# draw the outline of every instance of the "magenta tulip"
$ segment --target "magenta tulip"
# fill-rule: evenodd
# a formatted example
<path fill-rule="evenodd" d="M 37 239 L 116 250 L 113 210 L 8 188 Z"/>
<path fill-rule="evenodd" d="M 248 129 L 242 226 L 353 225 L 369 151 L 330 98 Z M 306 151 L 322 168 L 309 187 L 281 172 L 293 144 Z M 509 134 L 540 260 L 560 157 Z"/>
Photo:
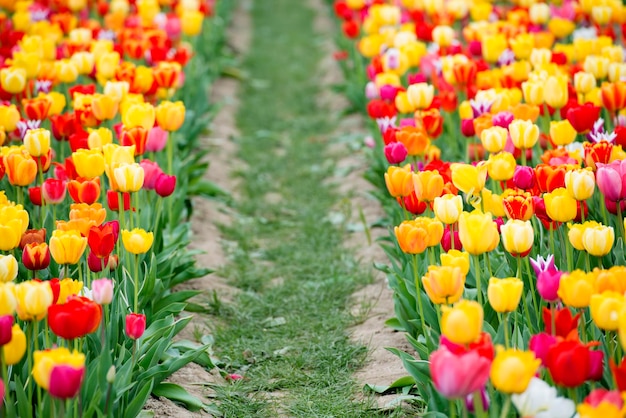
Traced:
<path fill-rule="evenodd" d="M 125 330 L 128 337 L 134 340 L 139 339 L 143 334 L 145 330 L 146 326 L 146 316 L 142 314 L 132 313 L 126 316 L 126 323 Z"/>
<path fill-rule="evenodd" d="M 531 189 L 535 184 L 536 180 L 536 176 L 534 171 L 532 167 L 524 166 L 517 166 L 514 171 L 513 180 L 515 187 L 525 190 Z"/>
<path fill-rule="evenodd" d="M 3 346 L 11 341 L 12 337 L 12 329 L 14 320 L 12 315 L 4 315 L 0 317 L 0 346 Z"/>
<path fill-rule="evenodd" d="M 408 152 L 404 144 L 399 142 L 392 142 L 384 147 L 384 153 L 387 160 L 390 164 L 398 164 L 403 162 L 406 158 Z"/>
<path fill-rule="evenodd" d="M 590 365 L 589 374 L 587 380 L 595 381 L 599 381 L 603 378 L 604 364 L 604 351 L 590 351 L 589 354 Z"/>
<path fill-rule="evenodd" d="M 166 197 L 171 195 L 174 191 L 176 187 L 176 176 L 162 173 L 157 177 L 155 185 L 155 190 L 157 194 L 161 197 Z"/>
<path fill-rule="evenodd" d="M 80 390 L 84 375 L 85 369 L 84 367 L 77 368 L 67 365 L 58 365 L 53 367 L 50 375 L 49 392 L 51 396 L 61 399 L 65 399 L 74 398 Z"/>
<path fill-rule="evenodd" d="M 599 189 L 608 201 L 617 202 L 626 199 L 626 160 L 617 160 L 609 164 L 596 163 L 597 170 L 596 175 L 596 181 Z"/>
<path fill-rule="evenodd" d="M 529 349 L 534 353 L 536 358 L 540 359 L 543 365 L 545 365 L 549 349 L 557 342 L 557 338 L 547 333 L 543 332 L 532 336 L 529 341 Z"/>
<path fill-rule="evenodd" d="M 430 359 L 430 371 L 434 386 L 443 396 L 449 399 L 463 398 L 483 388 L 489 377 L 491 362 L 486 358 L 481 356 L 475 351 L 470 351 L 458 355 L 453 353 L 443 346 L 431 354 Z"/>
<path fill-rule="evenodd" d="M 537 282 L 537 290 L 541 297 L 545 300 L 549 302 L 556 302 L 559 298 L 557 293 L 559 286 L 561 277 L 564 272 L 558 271 L 554 271 L 546 270 L 538 275 Z"/>

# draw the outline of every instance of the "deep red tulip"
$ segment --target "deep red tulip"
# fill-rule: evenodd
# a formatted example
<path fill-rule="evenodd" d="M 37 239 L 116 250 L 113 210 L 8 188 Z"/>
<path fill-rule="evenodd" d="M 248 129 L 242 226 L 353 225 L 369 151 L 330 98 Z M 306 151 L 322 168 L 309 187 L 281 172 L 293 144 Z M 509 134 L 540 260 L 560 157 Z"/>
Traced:
<path fill-rule="evenodd" d="M 578 133 L 584 133 L 590 131 L 600 115 L 601 108 L 590 103 L 583 104 L 585 105 L 572 106 L 567 112 L 566 118 Z"/>
<path fill-rule="evenodd" d="M 76 122 L 75 117 L 73 113 L 68 113 L 60 115 L 54 115 L 50 117 L 52 133 L 56 140 L 63 141 L 67 141 L 72 134 L 76 131 Z"/>
<path fill-rule="evenodd" d="M 126 316 L 126 322 L 125 331 L 127 336 L 132 339 L 135 340 L 139 339 L 143 334 L 145 330 L 146 326 L 146 316 L 143 314 L 131 313 Z"/>
<path fill-rule="evenodd" d="M 97 258 L 103 258 L 110 255 L 116 245 L 119 233 L 119 225 L 118 221 L 111 221 L 98 226 L 94 226 L 89 230 L 88 239 L 88 244 L 91 251 Z"/>
<path fill-rule="evenodd" d="M 39 243 L 33 242 L 24 246 L 22 256 L 22 262 L 28 270 L 35 271 L 46 269 L 50 263 L 50 252 L 48 246 L 45 242 Z"/>
<path fill-rule="evenodd" d="M 111 271 L 115 270 L 119 263 L 119 259 L 117 255 L 110 255 L 103 258 L 98 258 L 95 254 L 90 251 L 87 258 L 87 262 L 89 269 L 93 272 L 101 272 L 104 268 L 108 268 Z"/>
<path fill-rule="evenodd" d="M 33 186 L 28 189 L 28 192 L 29 198 L 32 204 L 36 206 L 42 206 L 42 197 L 41 186 Z"/>
<path fill-rule="evenodd" d="M 119 200 L 118 193 L 110 189 L 107 193 L 107 200 L 108 206 L 111 211 L 119 211 Z M 130 193 L 123 193 L 123 210 L 126 211 L 131 208 L 130 201 Z"/>
<path fill-rule="evenodd" d="M 610 363 L 610 367 L 617 387 L 620 392 L 626 391 L 626 357 L 624 357 L 619 365 L 615 364 L 611 358 Z"/>
<path fill-rule="evenodd" d="M 549 350 L 546 361 L 546 366 L 555 384 L 566 387 L 571 388 L 579 386 L 585 382 L 589 376 L 591 367 L 590 360 L 590 349 L 578 341 L 568 340 L 555 343 Z"/>
<path fill-rule="evenodd" d="M 81 129 L 76 131 L 69 136 L 69 141 L 70 147 L 72 152 L 76 152 L 80 149 L 89 149 L 88 140 L 88 136 L 89 136 L 88 132 Z"/>
<path fill-rule="evenodd" d="M 157 194 L 161 197 L 167 197 L 171 195 L 175 191 L 176 185 L 176 175 L 170 175 L 163 173 L 157 177 L 155 185 L 155 190 Z"/>
<path fill-rule="evenodd" d="M 102 307 L 95 302 L 85 297 L 79 296 L 70 296 L 65 304 L 51 305 L 48 309 L 48 323 L 52 331 L 58 336 L 65 339 L 70 340 L 84 336 L 95 331 L 99 325 L 102 315 Z"/>
<path fill-rule="evenodd" d="M 452 235 L 450 232 L 450 227 L 446 225 L 441 241 L 441 245 L 444 251 L 448 252 L 452 247 L 452 236 L 454 236 L 454 249 L 458 250 L 462 250 L 463 247 L 460 238 L 458 228 L 454 231 Z"/>
<path fill-rule="evenodd" d="M 10 342 L 12 338 L 12 329 L 14 320 L 13 315 L 2 315 L 0 318 L 0 347 Z"/>
<path fill-rule="evenodd" d="M 79 393 L 85 373 L 85 367 L 75 367 L 63 364 L 53 366 L 50 376 L 49 389 L 50 396 L 61 399 L 67 399 L 74 398 Z"/>
<path fill-rule="evenodd" d="M 41 191 L 42 195 L 46 205 L 54 204 L 54 205 L 62 203 L 65 197 L 66 193 L 66 187 L 65 182 L 53 178 L 49 178 L 44 181 Z"/>
<path fill-rule="evenodd" d="M 414 191 L 411 194 L 405 197 L 397 197 L 398 204 L 402 207 L 404 200 L 404 206 L 407 211 L 412 214 L 417 215 L 421 214 L 425 211 L 427 207 L 427 203 L 418 199 Z"/>
<path fill-rule="evenodd" d="M 564 308 L 555 310 L 555 335 L 559 337 L 566 338 L 573 332 L 577 333 L 578 323 L 581 314 L 572 315 L 570 309 L 566 307 Z M 552 335 L 552 311 L 549 309 L 544 307 L 543 312 L 543 318 L 545 326 L 545 332 Z"/>
<path fill-rule="evenodd" d="M 590 361 L 590 365 L 589 374 L 587 380 L 595 381 L 599 381 L 602 379 L 604 368 L 604 352 L 599 350 L 597 351 L 589 351 Z"/>
<path fill-rule="evenodd" d="M 97 202 L 100 196 L 100 177 L 95 178 L 90 180 L 89 179 L 79 178 L 76 180 L 70 180 L 67 184 L 67 188 L 71 198 L 74 202 L 79 203 L 93 204 L 93 203 Z"/>

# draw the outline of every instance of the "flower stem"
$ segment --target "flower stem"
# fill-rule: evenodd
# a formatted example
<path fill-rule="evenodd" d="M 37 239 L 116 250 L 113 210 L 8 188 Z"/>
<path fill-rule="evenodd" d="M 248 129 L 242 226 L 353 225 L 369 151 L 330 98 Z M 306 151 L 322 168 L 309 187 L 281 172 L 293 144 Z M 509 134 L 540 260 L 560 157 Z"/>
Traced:
<path fill-rule="evenodd" d="M 135 254 L 134 276 L 134 312 L 139 313 L 138 306 L 139 283 L 139 255 Z"/>
<path fill-rule="evenodd" d="M 510 396 L 506 396 L 505 402 L 501 411 L 500 418 L 506 418 L 508 414 L 510 408 L 511 402 L 511 398 Z"/>
<path fill-rule="evenodd" d="M 480 305 L 484 304 L 483 303 L 482 287 L 481 283 L 480 270 L 480 266 L 479 257 L 476 255 L 474 255 L 475 275 L 477 294 L 477 299 Z"/>
<path fill-rule="evenodd" d="M 508 319 L 509 315 L 508 311 L 503 314 L 502 325 L 503 323 L 505 342 L 505 348 L 509 349 L 511 346 L 510 341 L 511 337 L 510 336 L 510 332 L 508 324 Z"/>
<path fill-rule="evenodd" d="M 422 333 L 426 336 L 426 327 L 424 315 L 423 306 L 421 295 L 421 287 L 419 278 L 418 261 L 418 255 L 413 253 L 413 269 L 414 279 L 416 291 L 416 295 L 418 307 L 421 323 L 422 329 Z"/>

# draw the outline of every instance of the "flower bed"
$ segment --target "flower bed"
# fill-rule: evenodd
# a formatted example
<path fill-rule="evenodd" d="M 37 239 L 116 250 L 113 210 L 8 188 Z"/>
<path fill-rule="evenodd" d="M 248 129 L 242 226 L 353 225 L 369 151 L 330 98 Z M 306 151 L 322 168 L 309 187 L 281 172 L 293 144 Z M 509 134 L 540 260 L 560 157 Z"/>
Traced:
<path fill-rule="evenodd" d="M 480 416 L 512 416 L 515 409 L 522 416 L 569 417 L 624 416 L 626 308 L 624 297 L 624 169 L 626 136 L 623 32 L 626 13 L 621 2 L 568 1 L 556 6 L 534 1 L 504 5 L 487 2 L 336 0 L 334 6 L 345 36 L 339 43 L 346 52 L 343 67 L 349 82 L 345 92 L 354 105 L 368 114 L 378 143 L 372 148 L 369 179 L 380 188 L 378 195 L 385 206 L 391 235 L 382 242 L 391 264 L 383 267 L 394 295 L 396 316 L 387 324 L 406 333 L 415 355 L 392 349 L 402 360 L 418 393 L 414 398 L 431 417 L 471 413 Z"/>
<path fill-rule="evenodd" d="M 177 285 L 207 272 L 195 266 L 194 253 L 188 250 L 190 227 L 186 221 L 191 213 L 190 196 L 216 194 L 218 189 L 199 180 L 206 167 L 196 142 L 208 119 L 207 88 L 220 72 L 224 22 L 232 6 L 225 2 L 199 1 L 60 1 L 1 1 L 0 30 L 2 65 L 0 71 L 0 320 L 0 391 L 5 415 L 22 417 L 67 416 L 137 416 L 151 393 L 184 403 L 191 409 L 208 408 L 201 401 L 190 396 L 183 388 L 163 380 L 191 361 L 212 368 L 207 347 L 173 339 L 191 319 L 181 315 L 195 291 L 171 291 Z"/>

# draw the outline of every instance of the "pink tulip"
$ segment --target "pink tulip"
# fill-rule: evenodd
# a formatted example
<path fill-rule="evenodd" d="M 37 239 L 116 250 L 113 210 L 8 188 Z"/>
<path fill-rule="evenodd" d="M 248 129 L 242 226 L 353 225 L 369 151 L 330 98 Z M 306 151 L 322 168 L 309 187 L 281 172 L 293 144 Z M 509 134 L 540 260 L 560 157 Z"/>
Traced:
<path fill-rule="evenodd" d="M 13 315 L 2 315 L 0 318 L 0 346 L 7 344 L 11 341 L 12 337 Z"/>
<path fill-rule="evenodd" d="M 157 194 L 161 197 L 166 197 L 171 195 L 174 191 L 176 187 L 176 176 L 163 173 L 157 177 L 155 185 L 155 190 Z"/>
<path fill-rule="evenodd" d="M 532 336 L 529 341 L 529 349 L 534 353 L 536 358 L 540 359 L 543 365 L 545 365 L 549 349 L 554 345 L 557 341 L 556 337 L 544 332 Z"/>
<path fill-rule="evenodd" d="M 157 152 L 163 150 L 166 145 L 168 137 L 168 132 L 164 130 L 157 126 L 151 128 L 148 133 L 146 145 L 146 152 Z"/>
<path fill-rule="evenodd" d="M 143 334 L 145 330 L 146 326 L 146 316 L 142 314 L 133 313 L 127 314 L 125 327 L 126 335 L 130 338 L 134 340 L 139 339 Z"/>
<path fill-rule="evenodd" d="M 144 170 L 144 179 L 143 188 L 149 190 L 153 190 L 155 187 L 157 179 L 163 172 L 157 163 L 148 159 L 144 159 L 139 163 Z"/>
<path fill-rule="evenodd" d="M 50 375 L 49 392 L 51 396 L 61 399 L 65 399 L 74 398 L 79 392 L 83 380 L 85 369 L 84 367 L 77 368 L 67 365 L 61 364 L 53 367 Z"/>
<path fill-rule="evenodd" d="M 394 86 L 390 85 L 383 85 L 380 89 L 380 96 L 381 100 L 394 101 L 398 92 L 398 88 Z"/>
<path fill-rule="evenodd" d="M 617 202 L 609 200 L 605 197 L 604 202 L 608 211 L 613 215 L 617 215 Z M 620 204 L 621 213 L 624 214 L 626 213 L 626 200 L 622 200 L 619 204 Z"/>
<path fill-rule="evenodd" d="M 64 200 L 66 193 L 66 184 L 61 180 L 51 178 L 47 178 L 43 183 L 41 190 L 42 196 L 46 204 L 60 204 Z"/>
<path fill-rule="evenodd" d="M 5 387 L 4 383 L 2 379 L 0 379 L 0 405 L 4 404 L 3 403 L 5 392 Z"/>
<path fill-rule="evenodd" d="M 481 356 L 475 351 L 471 351 L 461 354 L 454 354 L 443 346 L 431 354 L 430 359 L 430 371 L 434 386 L 443 396 L 449 399 L 463 398 L 483 388 L 489 377 L 491 362 L 487 359 Z"/>
<path fill-rule="evenodd" d="M 616 390 L 610 391 L 603 388 L 599 388 L 594 390 L 585 398 L 584 402 L 592 406 L 592 407 L 596 407 L 603 402 L 607 402 L 616 406 L 620 411 L 623 407 L 624 403 L 622 396 L 620 392 Z"/>
<path fill-rule="evenodd" d="M 617 160 L 609 164 L 596 163 L 597 170 L 596 175 L 596 180 L 598 187 L 607 200 L 615 202 L 626 199 L 626 160 Z"/>
<path fill-rule="evenodd" d="M 102 279 L 97 279 L 92 282 L 92 294 L 93 300 L 97 303 L 101 305 L 106 305 L 111 303 L 113 296 L 113 280 L 105 278 L 100 278 Z"/>
<path fill-rule="evenodd" d="M 390 164 L 398 164 L 403 162 L 406 158 L 408 152 L 404 144 L 399 142 L 392 142 L 384 147 L 384 153 L 387 160 Z"/>
<path fill-rule="evenodd" d="M 559 287 L 561 275 L 562 277 L 563 272 L 559 271 L 555 271 L 555 272 L 547 270 L 539 274 L 537 280 L 537 288 L 538 292 L 543 299 L 549 302 L 556 302 L 559 298 L 557 293 Z"/>

